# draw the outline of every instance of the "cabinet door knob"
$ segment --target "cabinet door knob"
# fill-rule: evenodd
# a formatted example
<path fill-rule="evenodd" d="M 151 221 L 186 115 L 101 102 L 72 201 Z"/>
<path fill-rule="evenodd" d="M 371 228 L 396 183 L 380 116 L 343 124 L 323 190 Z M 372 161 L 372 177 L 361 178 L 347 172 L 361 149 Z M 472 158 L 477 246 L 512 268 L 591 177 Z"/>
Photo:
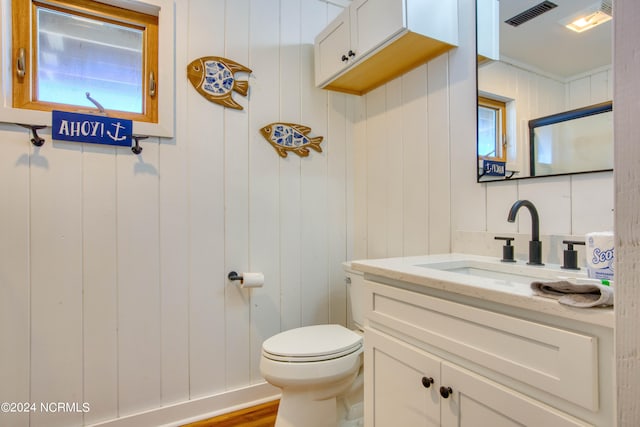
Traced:
<path fill-rule="evenodd" d="M 354 51 L 350 50 L 349 49 L 348 56 L 350 57 L 354 57 L 356 55 Z"/>
<path fill-rule="evenodd" d="M 349 58 L 345 55 L 343 54 L 341 58 L 342 62 L 347 62 Z"/>
<path fill-rule="evenodd" d="M 434 379 L 430 377 L 422 377 L 422 384 L 425 388 L 429 388 L 434 382 Z"/>
<path fill-rule="evenodd" d="M 441 396 L 446 399 L 447 398 L 453 393 L 453 389 L 452 391 L 451 387 L 447 387 L 441 386 L 439 391 Z"/>

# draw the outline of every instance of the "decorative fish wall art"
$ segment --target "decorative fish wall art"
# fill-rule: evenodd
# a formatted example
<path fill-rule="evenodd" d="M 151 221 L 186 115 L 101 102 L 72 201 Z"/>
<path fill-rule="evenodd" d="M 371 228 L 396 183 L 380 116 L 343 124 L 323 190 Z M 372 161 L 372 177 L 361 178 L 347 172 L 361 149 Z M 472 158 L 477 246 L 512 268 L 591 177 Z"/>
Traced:
<path fill-rule="evenodd" d="M 311 132 L 311 128 L 302 125 L 289 123 L 272 123 L 260 129 L 261 134 L 274 148 L 281 157 L 286 158 L 289 151 L 293 152 L 301 157 L 307 157 L 309 154 L 309 147 L 318 152 L 322 152 L 320 144 L 324 138 L 321 136 L 310 138 L 307 135 Z"/>
<path fill-rule="evenodd" d="M 188 79 L 197 91 L 205 98 L 212 102 L 234 109 L 243 110 L 242 106 L 232 99 L 232 90 L 246 97 L 248 91 L 249 85 L 248 81 L 238 81 L 235 77 L 235 73 L 240 72 L 252 73 L 252 70 L 240 64 L 225 58 L 214 56 L 208 56 L 199 58 L 191 62 L 187 68 L 187 75 Z"/>

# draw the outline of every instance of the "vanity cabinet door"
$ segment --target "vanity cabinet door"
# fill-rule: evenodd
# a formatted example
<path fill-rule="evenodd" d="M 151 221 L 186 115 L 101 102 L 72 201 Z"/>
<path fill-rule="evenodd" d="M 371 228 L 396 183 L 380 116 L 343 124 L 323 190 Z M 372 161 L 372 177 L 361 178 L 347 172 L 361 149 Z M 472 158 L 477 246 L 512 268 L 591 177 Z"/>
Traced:
<path fill-rule="evenodd" d="M 410 345 L 372 330 L 366 330 L 365 335 L 365 426 L 370 427 L 391 427 L 400 426 L 423 427 L 440 426 L 440 398 L 439 393 L 440 359 Z"/>
<path fill-rule="evenodd" d="M 528 426 L 535 427 L 542 426 L 565 427 L 590 426 L 591 425 L 566 414 L 472 372 L 444 361 L 441 366 L 442 385 L 450 394 L 442 399 L 442 427 L 517 427 Z"/>

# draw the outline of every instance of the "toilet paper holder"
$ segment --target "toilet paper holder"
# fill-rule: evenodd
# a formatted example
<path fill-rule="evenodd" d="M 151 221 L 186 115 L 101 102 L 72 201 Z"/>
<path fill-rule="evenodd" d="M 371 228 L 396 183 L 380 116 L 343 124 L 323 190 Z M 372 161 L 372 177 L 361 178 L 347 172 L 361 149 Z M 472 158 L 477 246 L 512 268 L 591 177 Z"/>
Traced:
<path fill-rule="evenodd" d="M 243 276 L 239 275 L 238 274 L 237 272 L 233 271 L 232 271 L 228 273 L 228 279 L 232 281 L 238 281 L 238 280 L 242 282 L 243 280 Z"/>
<path fill-rule="evenodd" d="M 241 275 L 234 271 L 231 271 L 227 276 L 230 281 L 240 281 L 240 288 L 253 288 L 262 287 L 264 284 L 264 275 L 260 272 L 245 272 L 241 274 Z"/>

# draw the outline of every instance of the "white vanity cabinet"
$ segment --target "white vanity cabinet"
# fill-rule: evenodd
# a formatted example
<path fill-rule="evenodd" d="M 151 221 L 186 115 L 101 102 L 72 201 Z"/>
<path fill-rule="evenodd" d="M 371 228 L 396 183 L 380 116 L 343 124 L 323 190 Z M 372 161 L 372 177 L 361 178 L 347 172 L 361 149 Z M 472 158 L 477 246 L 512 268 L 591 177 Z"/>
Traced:
<path fill-rule="evenodd" d="M 365 424 L 370 427 L 397 426 L 440 426 L 440 407 L 441 401 L 439 393 L 441 359 L 410 345 L 374 330 L 366 330 L 365 335 Z"/>
<path fill-rule="evenodd" d="M 315 81 L 317 86 L 327 89 L 356 94 L 363 94 L 456 46 L 458 42 L 457 13 L 457 1 L 411 0 L 353 0 L 351 4 L 324 29 L 315 39 Z"/>
<path fill-rule="evenodd" d="M 447 299 L 446 292 L 431 294 L 412 290 L 410 285 L 398 283 L 389 284 L 366 280 L 365 373 L 365 425 L 369 427 L 409 426 L 609 426 L 613 423 L 612 342 L 612 329 L 589 325 L 582 325 L 561 319 L 546 321 L 508 308 L 503 311 L 481 302 L 476 306 L 462 298 Z"/>
<path fill-rule="evenodd" d="M 444 362 L 441 371 L 442 383 L 452 391 L 448 398 L 443 398 L 442 403 L 441 425 L 448 427 L 476 427 L 480 425 L 498 427 L 542 426 L 567 427 L 589 426 L 590 424 L 524 395 L 456 365 Z"/>
<path fill-rule="evenodd" d="M 537 401 L 454 364 L 449 363 L 427 352 L 374 330 L 369 330 L 366 338 L 367 350 L 365 362 L 371 366 L 366 379 L 367 386 L 367 426 L 427 426 L 476 427 L 480 425 L 495 427 L 519 426 L 526 425 L 537 426 L 572 427 L 589 425 Z"/>

